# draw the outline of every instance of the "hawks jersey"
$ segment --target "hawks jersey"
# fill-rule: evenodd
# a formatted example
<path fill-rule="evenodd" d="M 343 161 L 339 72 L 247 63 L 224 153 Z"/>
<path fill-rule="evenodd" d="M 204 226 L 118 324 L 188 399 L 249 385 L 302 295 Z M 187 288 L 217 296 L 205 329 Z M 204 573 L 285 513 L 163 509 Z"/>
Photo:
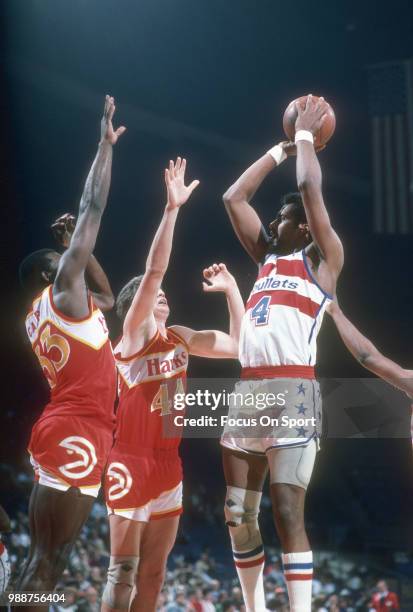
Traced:
<path fill-rule="evenodd" d="M 45 408 L 39 420 L 49 416 L 72 416 L 98 418 L 100 424 L 113 427 L 114 419 L 114 404 L 116 392 L 116 371 L 113 354 L 103 313 L 93 303 L 91 296 L 89 298 L 89 315 L 83 318 L 77 319 L 66 316 L 57 309 L 53 301 L 52 286 L 48 286 L 35 301 L 26 319 L 26 330 L 33 348 L 51 388 L 50 401 Z"/>
<path fill-rule="evenodd" d="M 115 349 L 115 360 L 120 377 L 115 446 L 129 453 L 145 453 L 145 449 L 162 450 L 177 449 L 180 441 L 180 428 L 173 426 L 173 398 L 176 393 L 184 393 L 188 360 L 188 348 L 185 342 L 168 327 L 166 339 L 158 332 L 148 344 L 140 351 L 128 358 L 122 358 L 122 339 Z"/>
<path fill-rule="evenodd" d="M 260 267 L 258 276 L 247 302 L 240 333 L 239 357 L 243 368 L 253 368 L 277 366 L 314 366 L 316 362 L 316 341 L 326 306 L 332 298 L 322 290 L 313 276 L 308 263 L 306 255 L 304 251 L 284 256 L 268 254 Z"/>

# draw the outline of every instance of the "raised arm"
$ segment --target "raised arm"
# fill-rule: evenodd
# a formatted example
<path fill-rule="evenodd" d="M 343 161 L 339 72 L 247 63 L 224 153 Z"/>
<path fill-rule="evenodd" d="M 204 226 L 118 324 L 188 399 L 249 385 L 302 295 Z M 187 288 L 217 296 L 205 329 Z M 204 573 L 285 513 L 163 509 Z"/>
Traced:
<path fill-rule="evenodd" d="M 104 114 L 101 123 L 101 137 L 97 153 L 86 181 L 79 208 L 77 221 L 69 247 L 62 256 L 53 288 L 53 295 L 56 305 L 64 314 L 74 317 L 82 317 L 88 315 L 88 308 L 87 291 L 85 281 L 85 271 L 94 248 L 103 212 L 106 206 L 110 186 L 112 159 L 112 148 L 126 128 L 121 127 L 114 131 L 112 123 L 112 118 L 115 111 L 115 106 L 113 97 L 106 96 Z"/>
<path fill-rule="evenodd" d="M 226 192 L 222 198 L 234 229 L 241 243 L 254 261 L 258 263 L 263 259 L 268 247 L 269 237 L 259 217 L 250 202 L 262 182 L 271 171 L 284 160 L 286 156 L 295 152 L 293 143 L 281 142 L 250 166 Z"/>
<path fill-rule="evenodd" d="M 104 312 L 111 310 L 114 305 L 114 296 L 108 279 L 103 269 L 93 254 L 89 258 L 85 272 L 85 277 L 87 286 L 93 297 L 95 304 Z M 56 240 L 62 248 L 67 249 L 70 243 L 76 223 L 76 218 L 69 213 L 61 215 L 52 225 L 51 229 Z"/>
<path fill-rule="evenodd" d="M 302 197 L 310 232 L 322 258 L 325 262 L 332 277 L 333 284 L 335 283 L 341 271 L 344 259 L 342 245 L 340 240 L 331 225 L 328 213 L 325 206 L 322 193 L 322 175 L 320 165 L 313 145 L 310 141 L 300 139 L 296 144 L 297 148 L 297 183 Z M 307 98 L 305 109 L 297 102 L 298 115 L 295 126 L 296 133 L 301 130 L 314 133 L 319 129 L 326 111 L 326 103 L 322 97 L 316 102 L 310 94 Z"/>
<path fill-rule="evenodd" d="M 207 282 L 203 282 L 203 288 L 205 292 L 223 292 L 226 296 L 230 320 L 229 330 L 229 334 L 216 330 L 208 330 L 198 331 L 182 326 L 174 326 L 173 328 L 186 342 L 189 348 L 190 354 L 203 357 L 216 358 L 238 358 L 238 347 L 241 324 L 243 316 L 245 311 L 243 301 L 234 277 L 230 274 L 225 265 L 221 264 L 216 264 L 202 271 Z"/>
<path fill-rule="evenodd" d="M 333 319 L 342 340 L 348 349 L 361 365 L 367 369 L 396 387 L 404 391 L 411 397 L 413 397 L 413 370 L 407 370 L 403 368 L 396 363 L 384 356 L 374 345 L 371 341 L 362 334 L 344 314 L 336 302 L 331 302 L 327 308 L 327 311 Z"/>
<path fill-rule="evenodd" d="M 156 331 L 156 325 L 153 313 L 155 304 L 161 284 L 168 267 L 172 246 L 175 224 L 181 207 L 186 203 L 194 189 L 198 186 L 199 180 L 194 180 L 189 186 L 185 186 L 185 178 L 186 160 L 178 157 L 175 164 L 170 160 L 169 169 L 165 169 L 165 180 L 167 191 L 167 201 L 162 219 L 152 243 L 146 263 L 145 273 L 126 316 L 123 327 L 123 356 L 137 352 Z"/>

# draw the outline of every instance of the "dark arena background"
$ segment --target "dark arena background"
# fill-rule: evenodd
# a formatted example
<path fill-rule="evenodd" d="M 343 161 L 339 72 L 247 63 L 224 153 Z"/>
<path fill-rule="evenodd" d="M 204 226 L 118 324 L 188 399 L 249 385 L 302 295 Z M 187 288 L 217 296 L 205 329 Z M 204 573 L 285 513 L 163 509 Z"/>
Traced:
<path fill-rule="evenodd" d="M 319 156 L 323 174 L 323 190 L 332 221 L 345 247 L 345 263 L 337 293 L 344 311 L 384 353 L 407 368 L 413 368 L 412 332 L 413 192 L 413 14 L 410 2 L 303 2 L 224 0 L 10 0 L 2 2 L 0 172 L 2 223 L 2 370 L 0 500 L 12 518 L 12 533 L 4 537 L 15 573 L 25 559 L 29 545 L 27 507 L 33 477 L 25 450 L 31 428 L 49 394 L 24 333 L 25 304 L 19 289 L 17 273 L 20 260 L 34 249 L 55 246 L 48 226 L 60 213 L 76 212 L 86 174 L 95 151 L 104 94 L 116 97 L 115 123 L 128 128 L 114 152 L 111 193 L 95 249 L 116 293 L 130 277 L 143 271 L 146 255 L 165 202 L 163 168 L 178 155 L 187 157 L 189 178 L 202 182 L 179 221 L 165 287 L 171 307 L 171 322 L 196 327 L 227 329 L 223 296 L 202 294 L 201 269 L 214 262 L 224 261 L 236 277 L 246 298 L 257 272 L 235 236 L 222 203 L 222 193 L 251 162 L 283 138 L 282 115 L 290 100 L 310 92 L 326 97 L 335 110 L 338 125 L 332 140 Z M 367 429 L 352 437 L 325 437 L 307 498 L 306 519 L 315 559 L 313 610 L 367 610 L 378 581 L 383 578 L 399 598 L 402 611 L 413 610 L 412 443 L 408 437 L 377 436 Z M 178 539 L 171 556 L 158 610 L 244 611 L 223 515 L 225 491 L 218 439 L 184 439 L 181 449 L 185 474 L 184 512 Z M 66 592 L 69 610 L 98 610 L 108 559 L 108 526 L 104 507 L 99 500 L 77 544 L 59 587 Z M 327 315 L 319 339 L 318 376 L 324 380 L 365 377 L 369 374 L 347 353 Z M 289 610 L 280 563 L 280 547 L 272 521 L 269 497 L 264 497 L 260 518 L 267 559 L 265 574 L 268 610 Z M 282 193 L 296 189 L 295 162 L 290 159 L 267 179 L 253 201 L 266 224 L 274 217 Z M 191 358 L 189 376 L 202 378 L 237 377 L 238 363 Z M 120 332 L 114 312 L 107 316 L 113 338 Z"/>

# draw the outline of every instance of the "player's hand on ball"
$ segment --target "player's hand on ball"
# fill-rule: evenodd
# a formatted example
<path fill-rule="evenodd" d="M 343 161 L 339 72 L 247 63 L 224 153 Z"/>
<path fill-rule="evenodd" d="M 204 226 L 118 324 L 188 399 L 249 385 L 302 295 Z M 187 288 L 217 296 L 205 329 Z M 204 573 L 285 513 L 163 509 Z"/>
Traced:
<path fill-rule="evenodd" d="M 296 103 L 297 115 L 295 126 L 295 131 L 302 130 L 310 131 L 314 134 L 319 130 L 323 122 L 323 119 L 328 109 L 328 105 L 322 96 L 318 100 L 314 100 L 313 96 L 309 94 L 304 108 L 299 102 Z"/>
<path fill-rule="evenodd" d="M 185 204 L 194 190 L 199 184 L 199 180 L 193 180 L 187 187 L 185 184 L 186 159 L 182 159 L 178 156 L 175 163 L 171 160 L 169 163 L 169 168 L 165 170 L 165 182 L 167 190 L 167 209 L 173 209 L 178 208 Z"/>
<path fill-rule="evenodd" d="M 115 110 L 116 110 L 114 98 L 106 94 L 105 103 L 103 116 L 101 122 L 101 142 L 106 141 L 112 145 L 116 144 L 119 137 L 126 131 L 126 127 L 121 126 L 114 131 L 112 120 Z"/>
<path fill-rule="evenodd" d="M 68 248 L 71 240 L 76 223 L 76 219 L 75 216 L 69 213 L 65 213 L 56 219 L 56 221 L 51 225 L 51 229 L 54 237 L 61 247 Z"/>
<path fill-rule="evenodd" d="M 204 292 L 227 292 L 234 285 L 235 281 L 234 277 L 230 273 L 224 263 L 215 264 L 203 270 L 203 276 L 207 280 L 203 282 L 203 288 Z"/>

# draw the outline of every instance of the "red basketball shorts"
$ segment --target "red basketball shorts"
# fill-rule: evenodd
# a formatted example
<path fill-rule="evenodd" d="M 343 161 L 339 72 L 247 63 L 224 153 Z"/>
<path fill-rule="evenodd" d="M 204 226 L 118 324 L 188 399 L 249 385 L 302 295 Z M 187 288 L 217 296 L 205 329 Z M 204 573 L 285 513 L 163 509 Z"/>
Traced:
<path fill-rule="evenodd" d="M 65 491 L 71 487 L 78 487 L 83 494 L 97 497 L 102 481 L 104 471 L 113 441 L 113 433 L 111 428 L 103 428 L 94 418 L 57 416 L 44 418 L 37 422 L 33 428 L 28 448 L 31 456 L 31 462 L 35 471 L 36 479 L 41 484 L 58 490 Z"/>

